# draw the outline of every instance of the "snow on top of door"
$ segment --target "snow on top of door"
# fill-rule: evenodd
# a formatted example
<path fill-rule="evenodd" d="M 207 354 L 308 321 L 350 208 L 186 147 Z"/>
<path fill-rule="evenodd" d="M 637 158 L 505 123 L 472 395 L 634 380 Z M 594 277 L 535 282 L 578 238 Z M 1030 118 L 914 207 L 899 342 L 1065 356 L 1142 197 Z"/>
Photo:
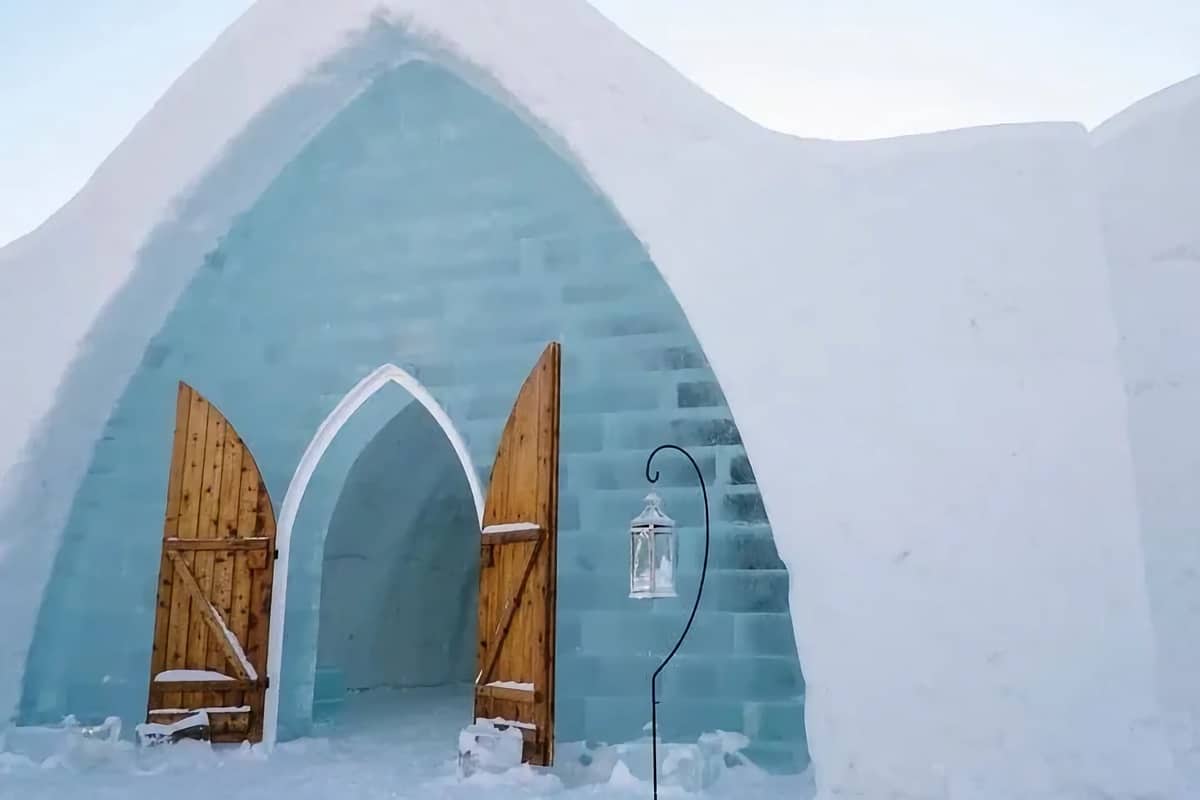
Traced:
<path fill-rule="evenodd" d="M 496 681 L 485 685 L 489 687 L 529 692 L 533 692 L 535 688 L 532 682 Z"/>
<path fill-rule="evenodd" d="M 158 683 L 204 681 L 234 681 L 233 677 L 218 672 L 206 670 L 176 669 L 158 673 L 154 678 L 154 682 Z"/>
<path fill-rule="evenodd" d="M 492 534 L 526 531 L 536 531 L 541 529 L 541 526 L 533 522 L 514 522 L 512 523 L 504 523 L 489 525 L 483 528 L 482 532 L 485 534 Z"/>

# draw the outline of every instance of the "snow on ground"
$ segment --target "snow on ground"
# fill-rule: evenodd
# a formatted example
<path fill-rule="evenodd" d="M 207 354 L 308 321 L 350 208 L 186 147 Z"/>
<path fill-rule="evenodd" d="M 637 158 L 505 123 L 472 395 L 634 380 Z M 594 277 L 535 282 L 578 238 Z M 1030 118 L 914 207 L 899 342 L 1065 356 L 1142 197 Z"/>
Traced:
<path fill-rule="evenodd" d="M 619 754 L 609 749 L 586 769 L 578 758 L 579 747 L 562 746 L 556 768 L 549 772 L 525 766 L 499 775 L 479 774 L 460 781 L 456 773 L 456 736 L 470 714 L 469 687 L 373 692 L 352 696 L 340 718 L 314 737 L 281 744 L 270 757 L 257 747 L 216 748 L 193 740 L 141 751 L 128 742 L 93 742 L 94 746 L 39 764 L 21 756 L 0 752 L 0 796 L 34 800 L 86 797 L 90 800 L 131 800 L 166 797 L 176 800 L 238 800 L 243 797 L 258 800 L 371 800 L 375 798 L 437 800 L 503 800 L 533 797 L 572 798 L 644 798 L 650 795 L 650 783 L 639 776 L 649 769 L 644 750 L 624 755 L 612 768 L 600 767 Z M 724 771 L 711 789 L 696 793 L 659 783 L 662 797 L 728 798 L 783 797 L 805 800 L 814 794 L 808 776 L 767 776 L 748 766 Z"/>

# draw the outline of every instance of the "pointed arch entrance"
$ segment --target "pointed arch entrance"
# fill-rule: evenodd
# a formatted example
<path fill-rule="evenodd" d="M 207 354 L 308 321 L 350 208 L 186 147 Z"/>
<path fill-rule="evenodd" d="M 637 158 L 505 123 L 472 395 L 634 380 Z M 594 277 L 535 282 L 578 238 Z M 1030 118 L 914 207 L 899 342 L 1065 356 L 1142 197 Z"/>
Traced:
<path fill-rule="evenodd" d="M 407 371 L 393 364 L 384 364 L 365 377 L 348 392 L 320 425 L 296 467 L 281 504 L 276 539 L 279 554 L 274 574 L 273 593 L 276 601 L 272 607 L 270 624 L 271 638 L 267 668 L 269 679 L 265 703 L 263 741 L 269 748 L 275 744 L 278 733 L 279 695 L 283 658 L 283 645 L 286 614 L 289 563 L 293 531 L 304 495 L 321 460 L 341 430 L 367 401 L 387 386 L 395 384 L 407 391 L 429 414 L 445 434 L 461 465 L 469 485 L 478 523 L 483 519 L 484 495 L 466 444 L 447 412 L 420 381 Z"/>

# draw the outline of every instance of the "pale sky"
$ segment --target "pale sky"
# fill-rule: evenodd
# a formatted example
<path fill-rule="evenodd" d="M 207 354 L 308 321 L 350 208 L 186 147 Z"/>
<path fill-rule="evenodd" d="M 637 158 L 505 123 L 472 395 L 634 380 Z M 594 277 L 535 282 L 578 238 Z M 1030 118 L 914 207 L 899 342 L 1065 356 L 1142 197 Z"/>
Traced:
<path fill-rule="evenodd" d="M 591 0 L 603 13 L 717 97 L 766 126 L 805 136 L 860 139 L 1015 121 L 1078 120 L 1093 126 L 1139 98 L 1200 72 L 1200 0 Z M 252 0 L 0 0 L 0 245 L 29 231 L 67 201 L 181 72 L 248 6 Z"/>

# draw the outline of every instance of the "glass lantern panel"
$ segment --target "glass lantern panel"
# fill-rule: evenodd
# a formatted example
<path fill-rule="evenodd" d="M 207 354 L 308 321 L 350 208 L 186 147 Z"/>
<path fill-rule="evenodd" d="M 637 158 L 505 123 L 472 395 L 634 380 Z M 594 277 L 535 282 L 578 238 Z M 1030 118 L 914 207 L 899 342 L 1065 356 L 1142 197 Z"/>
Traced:
<path fill-rule="evenodd" d="M 656 594 L 664 594 L 675 595 L 674 579 L 676 560 L 676 540 L 673 530 L 655 530 L 653 551 L 656 562 L 654 573 L 654 590 Z"/>
<path fill-rule="evenodd" d="M 647 594 L 654 591 L 654 543 L 652 534 L 648 531 L 642 530 L 633 532 L 631 542 L 630 591 L 632 595 Z"/>

